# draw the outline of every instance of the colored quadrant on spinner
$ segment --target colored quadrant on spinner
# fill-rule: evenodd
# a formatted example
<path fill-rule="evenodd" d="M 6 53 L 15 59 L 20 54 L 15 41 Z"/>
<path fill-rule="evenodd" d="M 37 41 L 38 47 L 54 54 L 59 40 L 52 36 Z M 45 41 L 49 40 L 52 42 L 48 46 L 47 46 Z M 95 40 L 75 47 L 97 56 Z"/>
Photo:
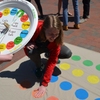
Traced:
<path fill-rule="evenodd" d="M 1 23 L 0 27 L 3 27 L 1 28 L 6 29 L 5 25 L 4 27 L 3 24 L 4 22 L 8 24 L 10 26 L 7 32 L 6 33 L 6 34 L 0 33 L 1 34 L 2 34 L 2 36 L 0 40 L 1 41 L 0 44 L 0 52 L 7 52 L 5 51 L 9 52 L 9 50 L 11 51 L 10 49 L 16 50 L 13 48 L 16 48 L 16 44 L 17 45 L 21 43 L 23 44 L 24 39 L 26 38 L 29 32 L 30 26 L 30 20 L 28 16 L 25 12 L 25 11 L 18 8 L 10 7 L 6 8 L 5 8 L 0 11 L 0 23 Z"/>

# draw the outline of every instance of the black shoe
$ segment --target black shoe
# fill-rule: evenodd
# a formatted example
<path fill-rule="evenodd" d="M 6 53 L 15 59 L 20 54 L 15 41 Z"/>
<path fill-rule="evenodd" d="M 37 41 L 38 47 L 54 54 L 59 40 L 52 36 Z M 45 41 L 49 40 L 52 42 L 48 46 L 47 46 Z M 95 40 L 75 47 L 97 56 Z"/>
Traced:
<path fill-rule="evenodd" d="M 42 63 L 41 67 L 36 69 L 35 72 L 36 77 L 39 79 L 43 76 L 44 72 L 44 69 L 45 67 Z"/>

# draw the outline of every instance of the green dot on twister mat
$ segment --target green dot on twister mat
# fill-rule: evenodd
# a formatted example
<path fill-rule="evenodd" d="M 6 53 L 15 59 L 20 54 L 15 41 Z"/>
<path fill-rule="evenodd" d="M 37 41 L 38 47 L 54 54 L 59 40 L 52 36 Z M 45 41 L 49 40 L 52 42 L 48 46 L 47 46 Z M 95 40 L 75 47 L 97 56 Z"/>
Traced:
<path fill-rule="evenodd" d="M 99 72 L 100 71 L 100 64 L 96 66 L 96 68 Z"/>
<path fill-rule="evenodd" d="M 78 61 L 82 58 L 81 57 L 77 55 L 74 55 L 70 58 L 73 60 Z"/>
<path fill-rule="evenodd" d="M 86 66 L 92 66 L 93 64 L 93 62 L 89 60 L 85 60 L 84 62 L 83 60 L 83 64 Z"/>

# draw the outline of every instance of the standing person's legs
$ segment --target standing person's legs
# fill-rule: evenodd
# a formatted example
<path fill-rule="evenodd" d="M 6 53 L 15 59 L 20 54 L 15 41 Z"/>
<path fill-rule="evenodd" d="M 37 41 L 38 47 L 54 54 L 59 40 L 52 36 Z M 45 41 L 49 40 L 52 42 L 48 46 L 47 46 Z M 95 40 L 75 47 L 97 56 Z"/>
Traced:
<path fill-rule="evenodd" d="M 83 15 L 81 19 L 80 20 L 80 24 L 88 20 L 86 19 L 89 18 L 90 6 L 90 0 L 82 0 L 83 6 Z"/>
<path fill-rule="evenodd" d="M 71 16 L 72 16 L 72 12 L 71 14 L 69 11 L 68 9 L 68 15 Z M 68 1 L 69 3 L 69 0 Z"/>
<path fill-rule="evenodd" d="M 58 13 L 56 14 L 60 15 L 61 8 L 62 2 L 62 0 L 58 0 Z"/>
<path fill-rule="evenodd" d="M 90 8 L 90 0 L 84 0 L 82 1 L 83 3 L 83 18 L 87 18 L 89 16 Z"/>
<path fill-rule="evenodd" d="M 75 24 L 74 27 L 78 29 L 79 29 L 79 23 L 80 19 L 79 8 L 78 0 L 72 0 L 73 4 L 74 12 L 74 20 Z"/>
<path fill-rule="evenodd" d="M 26 0 L 30 2 L 32 1 L 30 0 Z"/>
<path fill-rule="evenodd" d="M 40 1 L 41 0 L 35 0 L 36 3 L 41 16 L 42 19 L 43 17 L 43 12 L 42 7 Z"/>
<path fill-rule="evenodd" d="M 58 11 L 57 15 L 60 16 L 60 13 L 62 4 L 62 0 L 58 0 Z M 71 14 L 68 10 L 68 15 L 71 16 L 72 16 L 72 12 Z"/>
<path fill-rule="evenodd" d="M 63 28 L 64 30 L 68 30 L 68 12 L 67 14 L 68 10 L 68 0 L 62 0 L 63 2 Z"/>

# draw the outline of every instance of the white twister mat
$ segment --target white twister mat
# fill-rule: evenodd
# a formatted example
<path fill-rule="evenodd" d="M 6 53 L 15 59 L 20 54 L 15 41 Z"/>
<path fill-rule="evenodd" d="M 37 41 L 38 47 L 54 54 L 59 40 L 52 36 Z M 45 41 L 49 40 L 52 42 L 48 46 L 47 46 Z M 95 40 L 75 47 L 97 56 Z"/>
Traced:
<path fill-rule="evenodd" d="M 37 79 L 34 73 L 35 66 L 33 62 L 29 60 L 26 56 L 21 59 L 5 69 L 0 72 L 0 100 L 100 100 L 100 53 L 99 53 L 82 48 L 72 45 L 65 43 L 72 51 L 73 53 L 72 57 L 69 59 L 60 59 L 60 64 L 57 64 L 53 74 L 50 82 L 47 88 L 47 90 L 46 94 L 42 97 L 37 99 L 38 98 L 34 98 L 33 93 L 32 95 L 34 89 L 37 89 L 41 80 Z M 44 55 L 41 56 L 43 57 L 45 61 L 45 59 Z"/>

